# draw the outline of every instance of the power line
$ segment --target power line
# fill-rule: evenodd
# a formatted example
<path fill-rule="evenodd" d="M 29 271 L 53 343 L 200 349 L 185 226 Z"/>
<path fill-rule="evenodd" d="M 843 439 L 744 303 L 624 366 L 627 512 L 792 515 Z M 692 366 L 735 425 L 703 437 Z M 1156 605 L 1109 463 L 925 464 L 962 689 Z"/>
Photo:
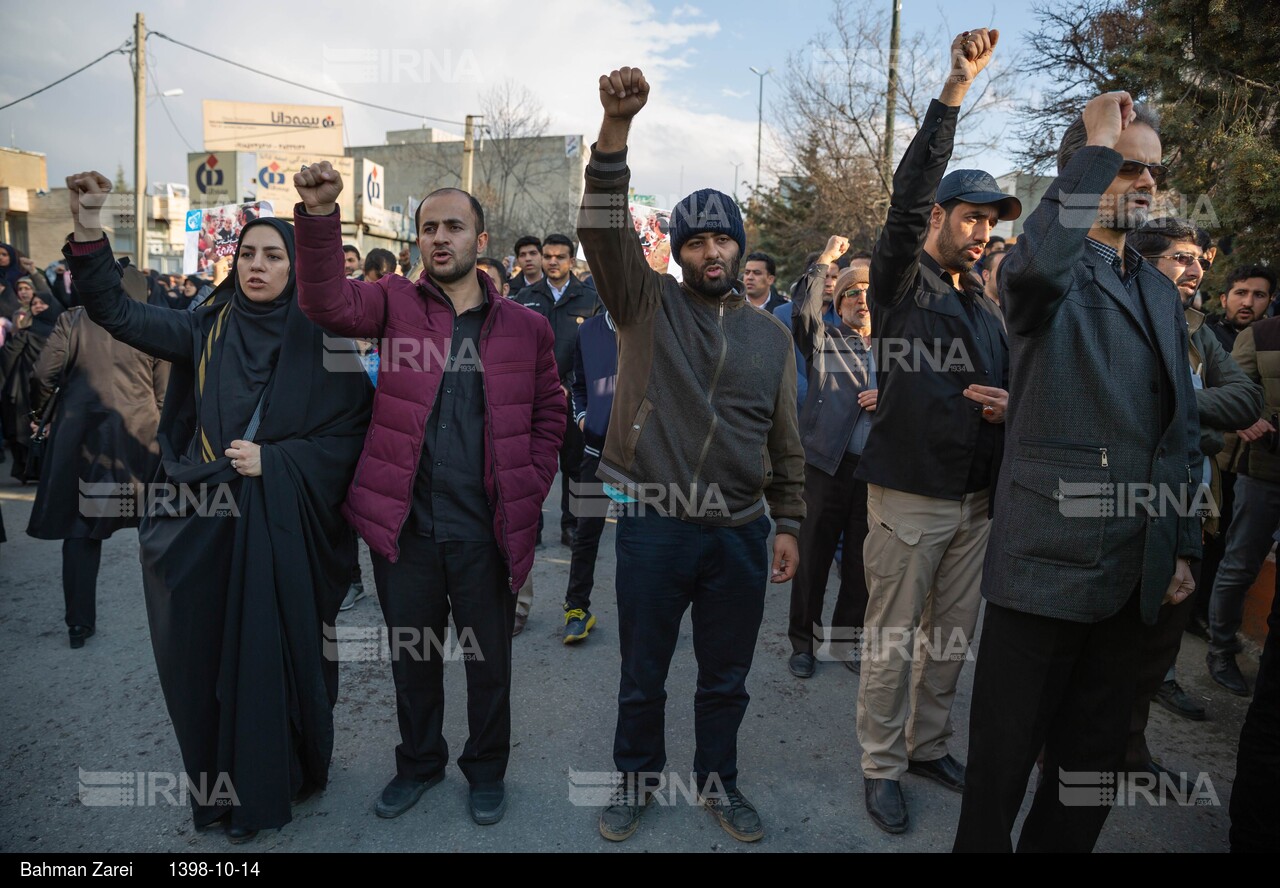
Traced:
<path fill-rule="evenodd" d="M 120 46 L 105 53 L 80 68 L 49 84 L 26 95 L 0 106 L 0 112 L 44 92 L 51 88 L 60 84 L 93 66 L 112 55 L 124 53 L 128 40 Z"/>
<path fill-rule="evenodd" d="M 402 115 L 421 120 L 427 120 L 459 126 L 466 126 L 463 121 L 450 120 L 416 113 L 360 100 L 282 77 L 215 54 L 180 41 L 160 32 L 148 31 L 148 35 L 160 38 L 189 50 L 271 79 L 299 88 L 338 99 L 344 102 L 359 105 L 386 112 Z"/>

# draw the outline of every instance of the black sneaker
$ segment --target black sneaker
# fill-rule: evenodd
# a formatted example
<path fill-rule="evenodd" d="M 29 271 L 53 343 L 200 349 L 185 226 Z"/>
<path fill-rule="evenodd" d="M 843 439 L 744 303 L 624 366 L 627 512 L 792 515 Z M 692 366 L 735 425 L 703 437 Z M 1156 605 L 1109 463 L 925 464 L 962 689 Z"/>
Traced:
<path fill-rule="evenodd" d="M 763 825 L 756 809 L 736 787 L 722 792 L 700 795 L 700 800 L 716 819 L 724 830 L 736 839 L 743 842 L 754 842 L 760 840 L 764 834 Z"/>
<path fill-rule="evenodd" d="M 615 786 L 607 806 L 602 809 L 599 819 L 599 832 L 605 839 L 616 842 L 625 841 L 637 830 L 640 818 L 648 801 L 648 794 L 640 791 L 633 780 L 627 780 L 624 775 Z"/>

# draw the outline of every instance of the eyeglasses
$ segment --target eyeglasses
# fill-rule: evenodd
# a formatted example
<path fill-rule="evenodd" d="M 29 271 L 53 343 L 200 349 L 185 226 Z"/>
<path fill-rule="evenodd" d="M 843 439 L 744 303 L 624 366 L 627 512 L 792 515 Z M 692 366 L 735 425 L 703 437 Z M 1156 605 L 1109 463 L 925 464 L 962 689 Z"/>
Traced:
<path fill-rule="evenodd" d="M 1158 186 L 1162 186 L 1170 172 L 1168 167 L 1161 164 L 1150 164 L 1134 160 L 1125 159 L 1121 165 L 1118 174 L 1121 178 L 1130 179 L 1138 178 L 1144 170 L 1149 171 Z"/>
<path fill-rule="evenodd" d="M 868 292 L 869 292 L 867 288 L 851 288 L 844 291 L 843 296 L 845 298 L 858 298 L 860 297 L 865 298 Z"/>
<path fill-rule="evenodd" d="M 1172 254 L 1162 255 L 1155 258 L 1172 259 L 1179 265 L 1188 266 L 1195 262 L 1207 269 L 1212 264 L 1207 260 L 1192 253 L 1182 252 Z"/>

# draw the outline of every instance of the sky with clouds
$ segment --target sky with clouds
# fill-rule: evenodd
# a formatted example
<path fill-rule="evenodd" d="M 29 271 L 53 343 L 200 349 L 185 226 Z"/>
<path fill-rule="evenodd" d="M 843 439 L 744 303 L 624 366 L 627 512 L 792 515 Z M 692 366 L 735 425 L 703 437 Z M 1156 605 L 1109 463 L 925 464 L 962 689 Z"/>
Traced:
<path fill-rule="evenodd" d="M 244 0 L 135 2 L 71 1 L 6 7 L 0 105 L 40 88 L 129 38 L 135 10 L 145 13 L 147 28 L 294 81 L 409 112 L 403 115 L 346 104 L 346 145 L 381 144 L 385 131 L 422 125 L 421 114 L 456 122 L 477 111 L 481 94 L 508 79 L 527 87 L 539 97 L 554 134 L 582 134 L 590 144 L 599 125 L 598 75 L 623 64 L 641 66 L 653 85 L 650 103 L 633 127 L 631 161 L 637 191 L 672 196 L 706 186 L 732 191 L 736 161 L 739 182 L 755 179 L 758 79 L 748 68 L 783 70 L 788 53 L 799 50 L 827 25 L 831 0 L 716 2 L 637 2 L 633 0 L 473 0 L 465 4 L 435 0 L 418 4 L 377 0 L 276 4 Z M 58 185 L 68 173 L 95 166 L 112 176 L 120 163 L 132 180 L 133 90 L 128 58 L 118 54 L 62 85 L 0 112 L 0 138 L 5 145 L 47 153 L 50 182 Z M 147 41 L 152 93 L 181 88 L 183 96 L 148 101 L 148 180 L 185 182 L 188 146 L 202 150 L 201 99 L 326 104 L 342 103 L 253 74 L 153 37 Z M 1035 22 L 1026 3 L 902 0 L 903 31 L 937 34 L 941 80 L 945 42 L 940 32 L 994 24 L 1002 29 L 1001 50 L 1012 55 Z M 783 96 L 772 75 L 765 80 L 765 180 L 784 165 L 769 130 Z M 976 163 L 999 175 L 1013 168 L 1011 149 L 983 154 Z M 460 125 L 429 122 L 442 129 L 461 132 Z"/>

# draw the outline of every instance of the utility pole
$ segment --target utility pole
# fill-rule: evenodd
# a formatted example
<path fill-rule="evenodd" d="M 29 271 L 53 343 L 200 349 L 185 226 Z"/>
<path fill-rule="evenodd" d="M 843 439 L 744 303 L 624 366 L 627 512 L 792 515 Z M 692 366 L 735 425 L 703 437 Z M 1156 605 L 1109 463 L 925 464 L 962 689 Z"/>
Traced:
<path fill-rule="evenodd" d="M 466 115 L 465 120 L 464 131 L 463 160 L 461 178 L 461 190 L 472 193 L 473 176 L 475 119 L 475 115 Z"/>
<path fill-rule="evenodd" d="M 737 190 L 739 177 L 738 172 L 743 163 L 741 162 L 731 161 L 730 163 L 734 168 L 734 174 L 732 194 L 736 204 L 738 201 L 738 195 Z"/>
<path fill-rule="evenodd" d="M 146 104 L 145 53 L 146 32 L 144 15 L 136 12 L 134 42 L 135 59 L 134 70 L 135 104 L 134 213 L 134 234 L 136 266 L 139 270 L 145 267 L 146 257 L 146 123 L 145 118 Z"/>
<path fill-rule="evenodd" d="M 762 145 L 763 94 L 763 82 L 765 77 L 772 73 L 772 67 L 762 72 L 754 67 L 750 67 L 750 71 L 758 76 L 759 80 L 758 125 L 756 191 L 760 188 Z"/>
<path fill-rule="evenodd" d="M 901 0 L 892 0 L 893 4 L 891 30 L 891 36 L 886 104 L 885 132 L 883 141 L 882 174 L 885 183 L 891 181 L 892 171 L 894 131 L 896 112 L 896 95 L 898 87 L 898 62 L 900 35 Z"/>

